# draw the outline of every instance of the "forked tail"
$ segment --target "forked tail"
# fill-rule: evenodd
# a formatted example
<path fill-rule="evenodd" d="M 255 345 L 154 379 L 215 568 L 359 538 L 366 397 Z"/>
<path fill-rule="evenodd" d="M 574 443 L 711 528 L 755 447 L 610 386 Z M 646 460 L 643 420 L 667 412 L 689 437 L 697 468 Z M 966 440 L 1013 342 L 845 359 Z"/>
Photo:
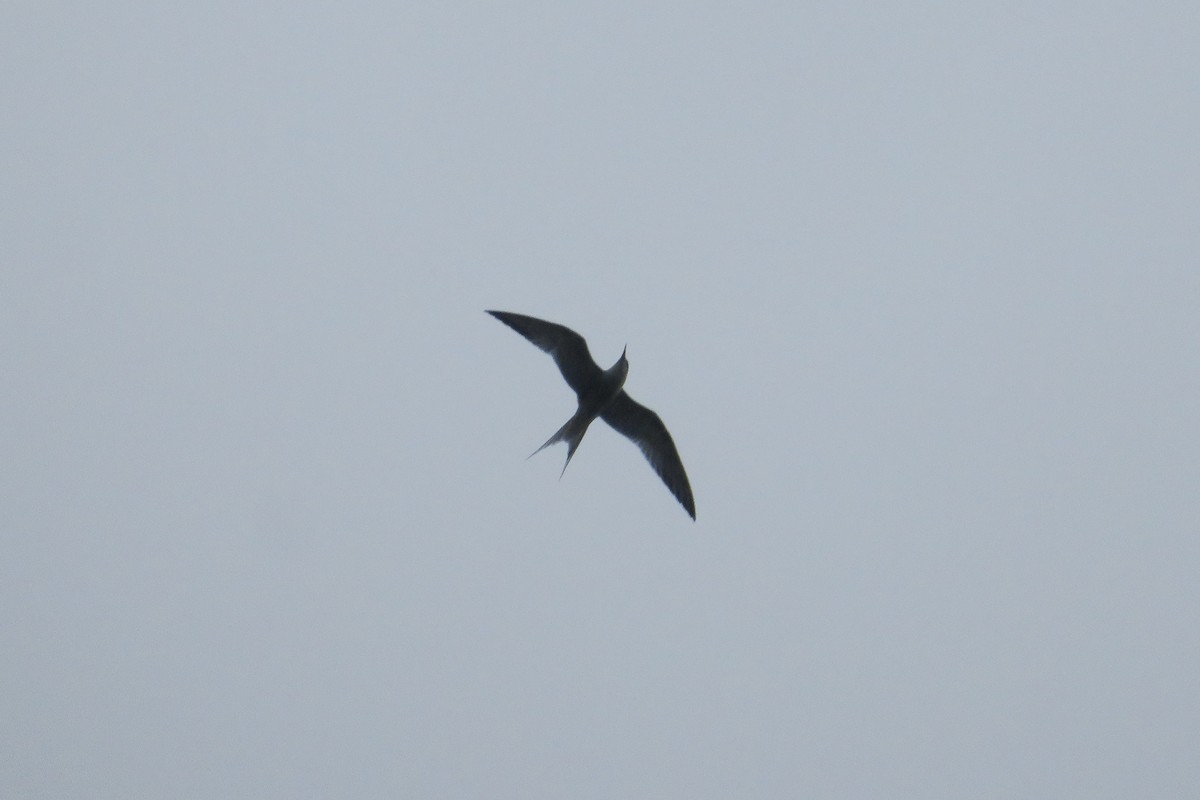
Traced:
<path fill-rule="evenodd" d="M 566 441 L 568 445 L 568 453 L 560 477 L 565 474 L 565 470 L 579 445 L 594 416 L 585 414 L 580 409 L 552 436 L 540 447 L 528 456 L 527 459 L 549 446 L 560 441 Z"/>

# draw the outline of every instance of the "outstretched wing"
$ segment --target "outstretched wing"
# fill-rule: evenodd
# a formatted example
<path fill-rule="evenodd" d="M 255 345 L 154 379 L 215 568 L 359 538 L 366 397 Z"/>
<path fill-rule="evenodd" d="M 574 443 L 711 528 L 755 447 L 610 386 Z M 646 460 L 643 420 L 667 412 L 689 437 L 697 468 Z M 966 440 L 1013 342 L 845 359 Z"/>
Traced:
<path fill-rule="evenodd" d="M 613 428 L 633 441 L 637 445 L 662 481 L 694 520 L 696 516 L 693 496 L 687 476 L 674 443 L 667 429 L 657 414 L 633 400 L 623 389 L 601 413 L 601 417 Z"/>
<path fill-rule="evenodd" d="M 515 313 L 489 310 L 487 312 L 519 333 L 538 347 L 552 356 L 565 380 L 577 395 L 581 395 L 603 377 L 603 372 L 592 358 L 584 338 L 567 327 L 535 318 Z"/>

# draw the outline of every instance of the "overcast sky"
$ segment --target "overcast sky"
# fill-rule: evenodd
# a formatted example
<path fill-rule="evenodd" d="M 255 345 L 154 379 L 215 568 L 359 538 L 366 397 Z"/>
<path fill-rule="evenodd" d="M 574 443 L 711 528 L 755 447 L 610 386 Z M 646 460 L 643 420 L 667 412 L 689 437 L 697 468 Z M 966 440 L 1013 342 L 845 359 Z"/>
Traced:
<path fill-rule="evenodd" d="M 0 454 L 0 796 L 8 798 L 1119 798 L 1200 796 L 1200 54 L 1195 3 L 134 3 L 15 2 L 0 25 Z M 547 356 L 482 312 L 488 307 L 530 314 L 574 327 L 605 367 L 628 345 L 630 393 L 667 421 L 692 480 L 699 520 L 693 524 L 628 440 L 596 424 L 560 481 L 563 446 L 523 460 L 573 413 L 574 397 Z"/>

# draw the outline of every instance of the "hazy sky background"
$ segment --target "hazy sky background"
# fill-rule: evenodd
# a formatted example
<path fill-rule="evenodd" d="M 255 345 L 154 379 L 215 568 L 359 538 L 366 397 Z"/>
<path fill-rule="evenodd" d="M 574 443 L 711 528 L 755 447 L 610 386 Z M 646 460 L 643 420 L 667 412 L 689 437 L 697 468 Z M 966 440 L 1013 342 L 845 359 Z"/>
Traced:
<path fill-rule="evenodd" d="M 12 798 L 1150 798 L 1200 795 L 1200 11 L 1194 2 L 1090 3 L 93 3 L 8 3 L 0 31 L 0 227 L 0 795 Z M 606 366 L 629 344 L 629 392 L 666 419 L 692 479 L 699 520 L 693 524 L 628 441 L 594 426 L 560 482 L 563 446 L 523 460 L 572 413 L 574 399 L 548 358 L 482 310 L 514 310 L 571 325 Z"/>

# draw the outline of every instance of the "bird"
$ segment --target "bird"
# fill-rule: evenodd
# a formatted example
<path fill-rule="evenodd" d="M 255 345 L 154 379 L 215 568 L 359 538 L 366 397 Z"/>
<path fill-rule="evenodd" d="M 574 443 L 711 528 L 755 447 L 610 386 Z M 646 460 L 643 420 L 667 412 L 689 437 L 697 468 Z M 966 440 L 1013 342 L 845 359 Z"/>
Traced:
<path fill-rule="evenodd" d="M 632 399 L 624 389 L 629 367 L 625 348 L 617 362 L 609 369 L 601 369 L 592 358 L 585 338 L 563 325 L 516 313 L 488 309 L 487 313 L 514 330 L 553 358 L 567 384 L 576 393 L 578 406 L 572 417 L 529 457 L 560 441 L 567 442 L 568 450 L 561 477 L 590 425 L 598 417 L 636 444 L 658 476 L 694 521 L 696 517 L 695 504 L 689 481 L 672 437 L 658 415 Z"/>

